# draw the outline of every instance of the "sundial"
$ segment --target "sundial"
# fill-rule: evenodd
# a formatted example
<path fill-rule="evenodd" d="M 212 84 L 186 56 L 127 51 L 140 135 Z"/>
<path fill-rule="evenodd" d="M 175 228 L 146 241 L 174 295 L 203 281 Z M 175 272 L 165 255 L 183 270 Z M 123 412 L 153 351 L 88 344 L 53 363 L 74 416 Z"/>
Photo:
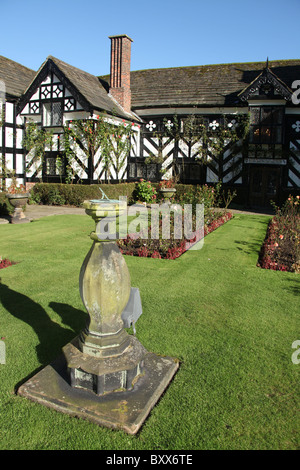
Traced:
<path fill-rule="evenodd" d="M 87 419 L 100 425 L 121 429 L 133 435 L 139 430 L 149 413 L 169 384 L 179 367 L 179 360 L 170 357 L 160 356 L 146 350 L 135 334 L 130 334 L 126 329 L 133 325 L 135 333 L 135 325 L 142 313 L 142 304 L 139 289 L 131 286 L 130 274 L 124 258 L 111 234 L 111 227 L 127 207 L 121 200 L 109 199 L 102 191 L 102 198 L 84 201 L 83 206 L 88 216 L 92 217 L 95 222 L 95 229 L 90 235 L 92 244 L 83 262 L 79 276 L 79 288 L 82 301 L 88 315 L 86 326 L 75 339 L 62 348 L 62 355 L 19 388 L 19 394 L 56 410 Z"/>

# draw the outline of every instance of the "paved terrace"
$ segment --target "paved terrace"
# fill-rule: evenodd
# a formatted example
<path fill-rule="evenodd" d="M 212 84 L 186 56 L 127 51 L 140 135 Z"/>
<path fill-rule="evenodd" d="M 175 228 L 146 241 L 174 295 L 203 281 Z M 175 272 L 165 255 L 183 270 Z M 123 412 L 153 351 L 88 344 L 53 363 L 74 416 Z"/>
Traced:
<path fill-rule="evenodd" d="M 39 219 L 46 216 L 59 215 L 74 214 L 81 215 L 85 215 L 85 209 L 76 207 L 65 206 L 61 206 L 31 205 L 27 205 L 25 213 L 27 218 L 34 220 Z M 262 210 L 253 211 L 237 210 L 232 209 L 231 212 L 234 213 L 238 213 L 257 214 L 270 216 L 274 214 L 270 210 L 270 212 Z M 5 224 L 9 223 L 9 217 L 0 217 L 0 224 Z"/>

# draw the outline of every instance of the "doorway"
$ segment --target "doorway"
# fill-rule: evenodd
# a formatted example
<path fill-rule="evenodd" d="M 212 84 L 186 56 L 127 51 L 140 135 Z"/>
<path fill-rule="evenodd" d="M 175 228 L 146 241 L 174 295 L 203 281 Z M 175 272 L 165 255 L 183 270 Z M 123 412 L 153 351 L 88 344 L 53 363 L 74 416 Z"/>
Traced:
<path fill-rule="evenodd" d="M 249 201 L 251 206 L 266 207 L 270 207 L 270 201 L 277 203 L 279 189 L 280 185 L 281 175 L 281 168 L 277 167 L 255 166 L 250 167 L 250 188 Z"/>

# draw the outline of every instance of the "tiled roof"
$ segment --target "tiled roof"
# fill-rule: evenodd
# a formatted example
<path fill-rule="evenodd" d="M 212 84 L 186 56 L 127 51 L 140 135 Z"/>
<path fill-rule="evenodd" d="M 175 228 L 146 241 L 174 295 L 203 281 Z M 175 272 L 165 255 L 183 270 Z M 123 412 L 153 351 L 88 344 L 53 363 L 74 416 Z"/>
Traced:
<path fill-rule="evenodd" d="M 6 90 L 6 93 L 15 97 L 19 97 L 24 91 L 27 87 L 35 75 L 36 72 L 18 63 L 4 57 L 0 55 L 0 80 L 4 81 Z"/>
<path fill-rule="evenodd" d="M 108 91 L 105 86 L 99 78 L 82 70 L 68 64 L 50 55 L 47 59 L 52 60 L 55 64 L 84 97 L 88 101 L 92 108 L 95 108 L 99 110 L 104 110 L 111 113 L 115 112 L 118 115 L 125 116 L 125 112 L 120 106 L 108 93 Z"/>
<path fill-rule="evenodd" d="M 259 75 L 266 66 L 266 62 L 256 62 L 252 63 L 239 63 L 143 70 L 131 72 L 132 109 L 152 107 L 191 106 L 234 106 L 243 105 L 237 95 L 243 90 Z M 82 95 L 93 108 L 115 113 L 120 116 L 129 117 L 109 94 L 109 76 L 97 77 L 70 65 L 50 55 L 46 61 L 51 60 Z M 0 79 L 5 82 L 7 93 L 19 98 L 29 86 L 38 73 L 18 63 L 4 57 L 0 55 Z M 290 88 L 293 82 L 300 79 L 300 59 L 289 60 L 269 61 L 269 69 Z"/>
<path fill-rule="evenodd" d="M 237 95 L 258 76 L 266 66 L 266 62 L 257 62 L 253 63 L 241 63 L 225 64 L 144 70 L 131 72 L 132 110 L 148 107 L 191 106 L 234 106 L 243 105 Z M 281 60 L 279 61 L 269 61 L 269 67 L 289 88 L 294 80 L 300 80 L 300 60 Z"/>
<path fill-rule="evenodd" d="M 90 109 L 91 110 L 103 110 L 120 117 L 129 118 L 128 114 L 123 109 L 109 94 L 108 91 L 107 84 L 97 77 L 58 59 L 52 56 L 48 56 L 45 62 L 43 63 L 31 82 L 24 91 L 25 96 L 26 98 L 26 93 L 32 93 L 35 86 L 35 82 L 39 80 L 39 74 L 45 74 L 45 70 L 53 70 L 58 76 L 65 77 L 73 89 L 83 97 L 85 102 Z M 131 114 L 130 117 L 132 119 Z"/>
<path fill-rule="evenodd" d="M 89 104 L 92 110 L 103 110 L 121 117 L 126 118 L 134 119 L 134 115 L 128 115 L 110 94 L 109 96 L 107 84 L 97 77 L 70 65 L 50 55 L 37 72 L 25 67 L 18 63 L 4 57 L 0 55 L 0 79 L 5 83 L 6 93 L 18 98 L 32 88 L 36 79 L 47 63 L 52 62 L 62 73 L 72 85 L 84 98 Z"/>

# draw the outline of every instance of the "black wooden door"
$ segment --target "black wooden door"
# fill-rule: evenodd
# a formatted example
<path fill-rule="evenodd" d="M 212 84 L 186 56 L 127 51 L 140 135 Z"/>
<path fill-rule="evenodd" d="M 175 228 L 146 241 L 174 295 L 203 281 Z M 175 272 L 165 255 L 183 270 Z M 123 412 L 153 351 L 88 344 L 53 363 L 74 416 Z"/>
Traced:
<path fill-rule="evenodd" d="M 277 204 L 278 200 L 278 193 L 280 185 L 281 173 L 281 167 L 254 166 L 250 170 L 250 188 L 249 201 L 251 206 L 266 207 L 270 207 L 270 202 L 273 201 Z"/>

